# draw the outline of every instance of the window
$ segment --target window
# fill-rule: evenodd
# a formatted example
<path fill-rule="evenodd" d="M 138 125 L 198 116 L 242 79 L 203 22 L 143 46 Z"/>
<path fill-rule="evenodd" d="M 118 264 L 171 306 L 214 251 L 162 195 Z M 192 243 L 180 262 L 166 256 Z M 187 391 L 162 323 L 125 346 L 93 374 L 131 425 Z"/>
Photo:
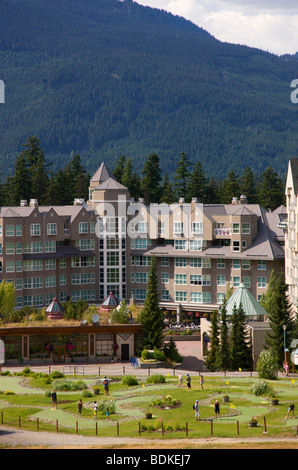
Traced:
<path fill-rule="evenodd" d="M 202 283 L 201 275 L 195 274 L 190 274 L 190 284 L 193 285 L 201 285 Z"/>
<path fill-rule="evenodd" d="M 118 266 L 119 264 L 119 252 L 113 251 L 108 251 L 107 254 L 107 266 Z"/>
<path fill-rule="evenodd" d="M 16 272 L 22 272 L 22 261 L 16 261 Z"/>
<path fill-rule="evenodd" d="M 176 291 L 175 294 L 175 301 L 178 302 L 186 302 L 187 300 L 187 292 L 183 291 Z"/>
<path fill-rule="evenodd" d="M 54 276 L 46 276 L 45 281 L 45 287 L 55 287 L 56 285 L 56 277 Z"/>
<path fill-rule="evenodd" d="M 22 225 L 17 224 L 16 227 L 16 236 L 22 236 Z"/>
<path fill-rule="evenodd" d="M 79 233 L 82 234 L 87 234 L 88 232 L 88 222 L 80 222 L 79 225 Z"/>
<path fill-rule="evenodd" d="M 175 274 L 175 284 L 182 285 L 180 284 L 186 285 L 187 283 L 187 275 L 185 274 Z"/>
<path fill-rule="evenodd" d="M 175 242 L 174 246 L 175 250 L 186 250 L 186 240 L 175 240 Z"/>
<path fill-rule="evenodd" d="M 195 268 L 201 268 L 202 264 L 202 262 L 201 258 L 190 258 L 190 267 Z"/>
<path fill-rule="evenodd" d="M 16 279 L 16 290 L 21 290 L 22 288 L 22 279 Z"/>
<path fill-rule="evenodd" d="M 17 242 L 16 245 L 16 254 L 22 254 L 22 244 L 21 242 Z"/>
<path fill-rule="evenodd" d="M 233 222 L 232 227 L 233 234 L 239 234 L 240 232 L 240 228 L 239 223 L 234 223 Z"/>
<path fill-rule="evenodd" d="M 242 234 L 250 234 L 250 223 L 242 223 Z"/>
<path fill-rule="evenodd" d="M 66 268 L 66 258 L 61 258 L 59 261 L 59 267 L 62 268 Z"/>
<path fill-rule="evenodd" d="M 137 228 L 138 233 L 142 233 L 143 234 L 148 233 L 148 223 L 146 222 L 141 221 L 139 222 L 138 223 L 138 230 Z"/>
<path fill-rule="evenodd" d="M 233 268 L 236 269 L 240 269 L 241 265 L 240 264 L 240 259 L 234 259 L 233 262 Z"/>
<path fill-rule="evenodd" d="M 14 261 L 7 261 L 6 264 L 6 272 L 14 272 L 15 270 L 15 265 Z"/>
<path fill-rule="evenodd" d="M 217 286 L 225 286 L 225 276 L 223 275 L 218 275 L 217 278 Z"/>
<path fill-rule="evenodd" d="M 203 234 L 203 223 L 201 222 L 193 222 L 192 225 L 192 233 L 195 234 Z"/>
<path fill-rule="evenodd" d="M 161 264 L 162 267 L 168 267 L 169 265 L 169 258 L 167 257 L 162 257 Z"/>
<path fill-rule="evenodd" d="M 162 294 L 161 299 L 162 301 L 166 301 L 170 300 L 169 291 L 170 290 L 162 290 Z"/>
<path fill-rule="evenodd" d="M 15 244 L 13 243 L 6 243 L 6 254 L 14 254 L 15 252 Z"/>
<path fill-rule="evenodd" d="M 33 236 L 39 236 L 40 234 L 40 224 L 31 224 L 30 227 L 30 235 Z"/>
<path fill-rule="evenodd" d="M 90 224 L 90 233 L 95 233 L 95 227 L 96 223 L 95 221 L 91 221 Z"/>
<path fill-rule="evenodd" d="M 245 286 L 245 287 L 250 288 L 251 286 L 251 277 L 249 276 L 244 276 L 242 280 L 242 281 Z"/>
<path fill-rule="evenodd" d="M 266 260 L 258 260 L 257 269 L 260 270 L 266 270 Z"/>
<path fill-rule="evenodd" d="M 15 228 L 14 225 L 6 225 L 6 236 L 14 236 L 15 232 Z"/>
<path fill-rule="evenodd" d="M 238 241 L 233 241 L 233 251 L 235 252 L 239 252 L 240 250 L 240 242 Z"/>
<path fill-rule="evenodd" d="M 211 303 L 211 292 L 190 292 L 190 301 L 196 303 Z"/>
<path fill-rule="evenodd" d="M 66 274 L 60 274 L 59 277 L 59 285 L 62 286 L 67 284 L 67 281 Z"/>
<path fill-rule="evenodd" d="M 190 240 L 189 245 L 189 250 L 194 251 L 202 251 L 202 240 Z"/>
<path fill-rule="evenodd" d="M 186 267 L 187 265 L 187 259 L 184 257 L 175 257 L 175 267 Z"/>
<path fill-rule="evenodd" d="M 245 270 L 250 270 L 251 268 L 250 260 L 248 260 L 244 259 L 243 261 L 242 259 L 242 269 Z"/>
<path fill-rule="evenodd" d="M 56 235 L 57 233 L 57 224 L 55 223 L 48 223 L 47 226 L 47 235 Z"/>
<path fill-rule="evenodd" d="M 136 282 L 139 283 L 147 283 L 148 281 L 148 273 L 137 272 L 136 275 Z"/>
<path fill-rule="evenodd" d="M 202 267 L 205 268 L 210 268 L 211 266 L 211 258 L 203 258 L 202 261 Z"/>
<path fill-rule="evenodd" d="M 161 278 L 161 282 L 165 284 L 168 283 L 169 283 L 169 273 L 162 273 Z"/>
<path fill-rule="evenodd" d="M 147 290 L 145 289 L 136 289 L 136 300 L 139 300 L 144 301 L 146 298 Z"/>
<path fill-rule="evenodd" d="M 220 304 L 222 304 L 224 300 L 225 296 L 225 293 L 217 293 L 217 302 Z"/>
<path fill-rule="evenodd" d="M 233 286 L 235 287 L 239 287 L 240 285 L 240 278 L 239 276 L 235 276 L 234 278 L 233 276 Z"/>
<path fill-rule="evenodd" d="M 45 262 L 45 270 L 49 270 L 56 269 L 56 259 L 46 259 Z"/>
<path fill-rule="evenodd" d="M 257 280 L 257 286 L 260 288 L 266 288 L 266 277 L 258 277 Z"/>
<path fill-rule="evenodd" d="M 119 283 L 119 268 L 107 268 L 107 282 L 112 283 Z"/>
<path fill-rule="evenodd" d="M 225 267 L 225 259 L 218 259 L 217 262 L 217 268 L 220 269 L 224 269 Z"/>
<path fill-rule="evenodd" d="M 173 230 L 174 234 L 175 234 L 179 235 L 184 233 L 184 223 L 182 222 L 174 222 L 173 225 Z"/>

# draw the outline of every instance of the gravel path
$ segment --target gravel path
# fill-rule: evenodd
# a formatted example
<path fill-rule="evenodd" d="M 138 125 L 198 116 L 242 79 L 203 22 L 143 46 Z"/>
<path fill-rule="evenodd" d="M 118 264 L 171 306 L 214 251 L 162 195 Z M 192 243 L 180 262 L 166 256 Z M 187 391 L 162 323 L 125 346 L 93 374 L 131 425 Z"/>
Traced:
<path fill-rule="evenodd" d="M 207 446 L 208 445 L 219 445 L 223 448 L 239 448 L 245 444 L 253 448 L 262 444 L 270 443 L 271 448 L 279 448 L 298 449 L 298 436 L 293 438 L 282 438 L 266 436 L 251 438 L 220 438 L 212 437 L 203 439 L 193 438 L 163 440 L 161 439 L 154 440 L 143 438 L 105 437 L 89 437 L 81 435 L 72 435 L 68 434 L 31 431 L 8 427 L 0 425 L 0 448 L 36 448 L 57 449 L 84 448 L 119 449 L 123 448 L 134 449 L 184 449 L 189 448 L 193 449 Z"/>

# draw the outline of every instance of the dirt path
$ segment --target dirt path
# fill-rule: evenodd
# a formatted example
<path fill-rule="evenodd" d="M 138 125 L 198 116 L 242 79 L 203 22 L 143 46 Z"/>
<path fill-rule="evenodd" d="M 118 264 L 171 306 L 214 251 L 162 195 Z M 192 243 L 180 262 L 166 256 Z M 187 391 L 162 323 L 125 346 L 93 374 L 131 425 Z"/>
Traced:
<path fill-rule="evenodd" d="M 293 438 L 282 438 L 266 436 L 251 438 L 219 438 L 213 437 L 202 439 L 195 438 L 175 439 L 163 439 L 153 440 L 144 438 L 106 437 L 89 437 L 81 435 L 74 435 L 59 433 L 55 433 L 32 431 L 27 431 L 4 426 L 0 426 L 0 448 L 33 448 L 56 449 L 92 448 L 121 449 L 175 449 L 177 450 L 182 449 L 217 448 L 259 448 L 292 449 L 298 449 L 298 436 Z"/>

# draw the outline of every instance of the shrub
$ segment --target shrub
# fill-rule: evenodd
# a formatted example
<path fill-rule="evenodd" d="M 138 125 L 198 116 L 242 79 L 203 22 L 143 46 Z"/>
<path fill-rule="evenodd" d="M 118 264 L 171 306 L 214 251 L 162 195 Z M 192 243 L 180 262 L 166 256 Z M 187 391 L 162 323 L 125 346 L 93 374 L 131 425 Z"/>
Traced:
<path fill-rule="evenodd" d="M 257 396 L 264 396 L 262 395 L 270 396 L 274 396 L 274 391 L 270 384 L 267 382 L 263 380 L 260 380 L 254 384 L 252 389 L 254 394 Z"/>
<path fill-rule="evenodd" d="M 87 385 L 82 381 L 77 381 L 65 380 L 63 381 L 58 379 L 58 380 L 53 381 L 52 388 L 58 391 L 74 391 L 83 390 L 87 389 Z"/>
<path fill-rule="evenodd" d="M 156 374 L 148 377 L 147 376 L 146 382 L 149 383 L 155 383 L 153 384 L 161 383 L 165 383 L 165 376 Z"/>
<path fill-rule="evenodd" d="M 260 353 L 259 359 L 257 363 L 257 371 L 260 378 L 262 378 L 272 380 L 277 378 L 278 366 L 274 353 L 272 350 L 265 350 Z"/>
<path fill-rule="evenodd" d="M 88 390 L 84 390 L 82 393 L 82 397 L 87 398 L 93 397 L 93 393 L 92 392 Z"/>
<path fill-rule="evenodd" d="M 98 410 L 101 412 L 106 412 L 104 411 L 108 408 L 110 414 L 114 414 L 116 409 L 116 406 L 115 401 L 111 400 L 111 401 L 102 400 L 97 403 L 98 407 Z"/>
<path fill-rule="evenodd" d="M 122 378 L 121 383 L 124 385 L 131 386 L 138 385 L 138 380 L 135 376 L 127 375 Z"/>
<path fill-rule="evenodd" d="M 59 378 L 63 378 L 64 376 L 64 374 L 62 372 L 58 371 L 54 371 L 49 375 L 54 379 Z"/>
<path fill-rule="evenodd" d="M 146 360 L 151 359 L 153 358 L 153 354 L 146 349 L 144 349 L 141 354 L 141 359 Z"/>
<path fill-rule="evenodd" d="M 154 349 L 154 355 L 153 353 L 154 359 L 156 359 L 158 361 L 164 361 L 166 360 L 166 356 L 164 352 L 158 349 Z"/>
<path fill-rule="evenodd" d="M 15 392 L 11 391 L 5 391 L 4 394 L 7 395 L 15 395 Z"/>

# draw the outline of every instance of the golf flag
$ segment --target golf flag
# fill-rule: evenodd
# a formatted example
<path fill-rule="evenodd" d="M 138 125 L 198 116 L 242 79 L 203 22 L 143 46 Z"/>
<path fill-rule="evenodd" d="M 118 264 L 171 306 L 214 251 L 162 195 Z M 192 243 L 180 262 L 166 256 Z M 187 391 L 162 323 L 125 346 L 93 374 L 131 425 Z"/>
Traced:
<path fill-rule="evenodd" d="M 291 383 L 294 384 L 295 382 L 294 378 L 293 380 L 292 378 Z"/>

